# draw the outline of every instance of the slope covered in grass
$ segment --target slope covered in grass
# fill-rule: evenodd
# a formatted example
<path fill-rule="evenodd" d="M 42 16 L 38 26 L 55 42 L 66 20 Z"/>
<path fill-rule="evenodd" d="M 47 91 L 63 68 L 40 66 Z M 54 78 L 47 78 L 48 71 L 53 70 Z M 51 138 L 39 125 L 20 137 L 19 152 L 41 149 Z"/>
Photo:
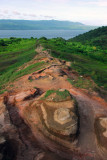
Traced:
<path fill-rule="evenodd" d="M 105 26 L 92 30 L 88 32 L 75 37 L 72 39 L 69 40 L 75 42 L 80 42 L 84 44 L 88 44 L 96 46 L 99 48 L 103 49 L 107 49 L 107 26 Z"/>
<path fill-rule="evenodd" d="M 15 38 L 11 38 L 9 39 L 1 39 L 0 42 L 2 42 L 0 46 L 0 89 L 2 90 L 4 85 L 6 85 L 6 83 L 16 79 L 17 78 L 23 75 L 24 74 L 26 74 L 25 70 L 17 71 L 18 67 L 19 67 L 25 63 L 31 60 L 36 55 L 35 48 L 36 43 L 36 39 L 30 38 L 32 39 L 23 39 Z M 36 66 L 31 67 L 32 68 Z M 23 71 L 23 74 L 22 73 Z"/>

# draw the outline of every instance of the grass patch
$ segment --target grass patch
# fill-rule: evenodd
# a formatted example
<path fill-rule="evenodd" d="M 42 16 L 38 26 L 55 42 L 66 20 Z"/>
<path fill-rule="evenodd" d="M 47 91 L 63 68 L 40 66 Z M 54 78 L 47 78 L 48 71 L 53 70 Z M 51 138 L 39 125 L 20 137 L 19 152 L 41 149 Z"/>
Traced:
<path fill-rule="evenodd" d="M 34 79 L 29 79 L 29 82 L 32 82 L 33 80 Z"/>
<path fill-rule="evenodd" d="M 48 90 L 45 95 L 42 99 L 44 100 L 51 96 L 53 94 L 55 93 L 56 94 L 52 97 L 51 97 L 52 99 L 52 101 L 58 102 L 59 101 L 66 100 L 68 96 L 69 98 L 70 94 L 68 90 L 61 91 L 57 90 Z"/>
<path fill-rule="evenodd" d="M 32 87 L 35 89 L 37 89 L 37 87 Z"/>
<path fill-rule="evenodd" d="M 18 71 L 14 73 L 15 75 L 14 76 L 18 78 L 27 74 L 29 74 L 35 71 L 39 70 L 44 66 L 45 62 L 43 61 L 41 62 L 39 62 L 31 65 L 22 70 Z"/>
<path fill-rule="evenodd" d="M 42 51 L 46 51 L 45 47 L 43 50 L 42 48 Z"/>
<path fill-rule="evenodd" d="M 5 83 L 5 85 L 9 82 L 11 82 L 18 78 L 27 74 L 29 74 L 35 71 L 42 69 L 42 67 L 43 67 L 45 62 L 41 61 L 43 62 L 40 62 L 33 64 L 22 70 L 16 71 L 18 70 L 13 70 L 13 69 L 7 72 L 1 76 L 0 77 L 0 86 L 4 85 Z"/>
<path fill-rule="evenodd" d="M 4 45 L 0 45 L 0 57 L 3 53 L 6 57 L 7 56 L 12 53 L 20 52 L 21 50 L 21 52 L 26 49 L 27 50 L 28 49 L 35 44 L 36 40 L 37 39 L 33 39 L 21 38 L 8 38 L 10 39 L 4 38 L 6 39 L 2 39 L 0 40 L 4 41 Z"/>
<path fill-rule="evenodd" d="M 8 90 L 4 89 L 2 90 L 0 90 L 0 94 L 2 94 Z"/>
<path fill-rule="evenodd" d="M 94 90 L 96 87 L 96 85 L 90 80 L 80 77 L 76 80 L 73 80 L 69 78 L 67 79 L 68 81 L 69 82 L 74 86 L 77 88 L 89 89 L 87 90 L 91 89 Z"/>

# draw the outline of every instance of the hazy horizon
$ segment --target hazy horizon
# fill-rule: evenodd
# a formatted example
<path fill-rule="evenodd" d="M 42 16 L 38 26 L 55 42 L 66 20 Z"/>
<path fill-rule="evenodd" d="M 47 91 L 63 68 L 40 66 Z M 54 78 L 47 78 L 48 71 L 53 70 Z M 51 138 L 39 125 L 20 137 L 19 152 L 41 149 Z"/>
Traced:
<path fill-rule="evenodd" d="M 84 25 L 88 25 L 81 22 L 79 22 L 79 21 L 77 22 L 77 21 L 70 21 L 70 20 L 57 20 L 57 19 L 50 19 L 51 20 L 41 19 L 41 20 L 31 20 L 31 19 L 0 19 L 0 20 L 19 20 L 19 21 L 22 20 L 22 21 L 25 20 L 25 21 L 65 21 L 65 22 L 67 21 L 67 22 L 80 23 Z M 96 25 L 96 26 L 99 26 L 100 27 L 101 25 Z M 91 25 L 91 26 L 95 26 L 95 25 Z M 90 25 L 89 26 L 90 26 Z M 106 26 L 106 25 L 105 25 Z"/>
<path fill-rule="evenodd" d="M 49 0 L 51 1 L 45 0 L 13 0 L 7 1 L 9 0 L 2 0 L 0 6 L 0 19 L 5 19 L 24 20 L 54 20 L 67 21 L 78 22 L 82 23 L 86 25 L 100 26 L 104 26 L 107 25 L 107 1 L 105 0 Z"/>

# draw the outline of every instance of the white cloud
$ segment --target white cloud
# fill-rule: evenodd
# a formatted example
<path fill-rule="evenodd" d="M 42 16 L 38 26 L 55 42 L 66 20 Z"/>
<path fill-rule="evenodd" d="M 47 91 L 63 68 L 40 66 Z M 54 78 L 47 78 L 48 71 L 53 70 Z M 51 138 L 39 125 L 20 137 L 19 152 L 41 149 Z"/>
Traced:
<path fill-rule="evenodd" d="M 96 5 L 100 7 L 107 7 L 107 0 L 98 0 L 94 1 L 86 2 L 88 4 Z"/>
<path fill-rule="evenodd" d="M 15 15 L 21 15 L 21 13 L 15 10 L 16 11 L 11 12 Z"/>
<path fill-rule="evenodd" d="M 50 2 L 58 2 L 56 3 L 60 2 L 64 3 L 62 2 L 66 3 L 72 0 L 50 0 L 49 2 L 48 0 L 48 4 Z M 46 1 L 42 0 L 34 0 L 35 2 L 39 1 L 37 2 L 42 2 L 42 3 Z"/>
<path fill-rule="evenodd" d="M 98 3 L 99 6 L 102 6 L 107 7 L 107 0 L 99 0 Z"/>
<path fill-rule="evenodd" d="M 13 19 L 24 19 L 28 20 L 26 19 L 31 20 L 37 20 L 41 19 L 39 20 L 45 19 L 43 20 L 47 19 L 48 20 L 56 18 L 53 16 L 51 16 L 47 14 L 36 14 L 33 12 L 23 12 L 25 13 L 15 10 L 11 11 L 13 10 L 10 11 L 8 10 L 2 10 L 0 13 L 0 18 L 3 19 L 8 19 L 6 18 Z"/>

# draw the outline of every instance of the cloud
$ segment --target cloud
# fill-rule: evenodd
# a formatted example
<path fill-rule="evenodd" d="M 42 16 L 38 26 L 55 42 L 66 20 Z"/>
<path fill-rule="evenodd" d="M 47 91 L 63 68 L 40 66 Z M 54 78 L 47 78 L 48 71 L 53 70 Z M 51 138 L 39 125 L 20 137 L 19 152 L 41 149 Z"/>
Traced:
<path fill-rule="evenodd" d="M 86 2 L 86 3 L 99 6 L 100 7 L 107 7 L 107 0 L 98 0 L 94 1 Z"/>
<path fill-rule="evenodd" d="M 0 16 L 2 16 L 4 15 L 0 13 Z"/>
<path fill-rule="evenodd" d="M 38 16 L 34 14 L 30 14 L 28 16 L 32 17 L 36 17 Z"/>
<path fill-rule="evenodd" d="M 51 19 L 55 18 L 55 17 L 47 15 L 40 15 L 41 18 Z"/>
<path fill-rule="evenodd" d="M 57 1 L 62 2 L 68 2 L 70 0 L 51 0 L 54 1 L 59 2 Z"/>
<path fill-rule="evenodd" d="M 69 2 L 71 0 L 50 0 L 50 2 Z M 46 2 L 43 0 L 33 0 L 37 2 L 37 1 L 40 2 Z"/>
<path fill-rule="evenodd" d="M 9 10 L 7 9 L 2 9 L 1 8 L 0 13 L 5 15 L 8 14 L 9 14 Z"/>
<path fill-rule="evenodd" d="M 23 13 L 21 14 L 25 17 L 37 17 L 37 15 L 32 13 Z"/>
<path fill-rule="evenodd" d="M 68 2 L 72 2 L 72 0 L 48 0 L 50 1 L 46 0 L 34 0 L 32 1 L 37 2 L 43 4 L 67 4 Z"/>
<path fill-rule="evenodd" d="M 107 7 L 107 0 L 98 0 L 98 2 L 96 4 L 99 6 Z"/>
<path fill-rule="evenodd" d="M 11 12 L 15 15 L 21 15 L 21 13 L 17 11 L 16 11 Z"/>
<path fill-rule="evenodd" d="M 24 19 L 28 20 L 26 19 L 33 20 L 40 20 L 38 19 L 42 20 L 45 19 L 43 20 L 47 19 L 48 20 L 56 18 L 55 17 L 45 14 L 38 14 L 40 13 L 36 14 L 35 14 L 34 10 L 33 12 L 23 12 L 22 10 L 22 12 L 18 10 L 9 10 L 11 11 L 7 10 L 2 10 L 0 13 L 0 18 L 3 19 Z"/>

